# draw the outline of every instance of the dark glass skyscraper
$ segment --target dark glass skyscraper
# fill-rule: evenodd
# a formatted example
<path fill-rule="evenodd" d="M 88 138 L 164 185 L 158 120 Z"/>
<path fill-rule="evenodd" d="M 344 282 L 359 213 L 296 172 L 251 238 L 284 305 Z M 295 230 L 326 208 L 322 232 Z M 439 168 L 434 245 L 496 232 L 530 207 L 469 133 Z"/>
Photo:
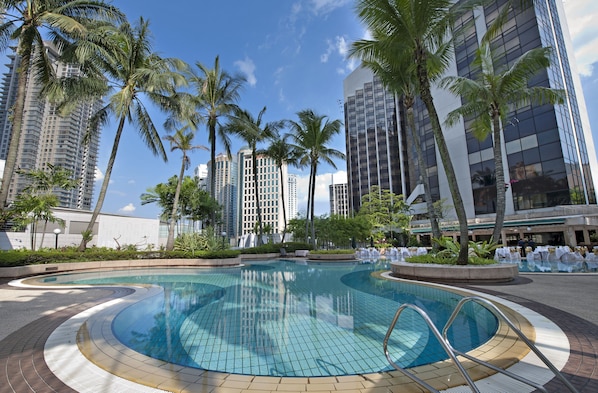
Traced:
<path fill-rule="evenodd" d="M 572 52 L 560 0 L 539 0 L 526 9 L 515 6 L 502 33 L 492 41 L 492 47 L 499 55 L 499 64 L 512 64 L 521 55 L 532 48 L 549 47 L 553 48 L 550 68 L 535 77 L 529 84 L 566 90 L 567 97 L 564 105 L 531 105 L 509 112 L 507 124 L 503 124 L 503 149 L 505 180 L 508 184 L 505 228 L 518 222 L 525 216 L 552 217 L 562 213 L 565 207 L 596 207 L 596 191 L 591 171 L 598 172 L 598 166 L 579 78 L 572 70 Z M 367 187 L 377 185 L 407 197 L 418 184 L 420 176 L 414 149 L 403 121 L 401 101 L 385 91 L 370 71 L 360 68 L 346 78 L 344 88 L 349 197 L 355 210 L 359 207 L 359 197 L 368 192 Z M 496 180 L 491 137 L 479 141 L 471 132 L 471 119 L 465 119 L 452 128 L 442 127 L 451 156 L 470 225 L 475 228 L 478 222 L 487 222 L 490 227 L 496 208 Z M 482 37 L 507 0 L 498 0 L 489 6 L 472 11 L 462 17 L 454 26 L 455 54 L 446 74 L 473 77 L 476 71 L 471 64 Z M 426 110 L 420 102 L 415 104 L 416 125 L 422 143 L 433 200 L 445 199 L 450 206 L 451 198 L 443 167 L 437 152 Z M 433 88 L 434 101 L 442 123 L 449 112 L 461 106 L 461 100 L 442 89 Z"/>

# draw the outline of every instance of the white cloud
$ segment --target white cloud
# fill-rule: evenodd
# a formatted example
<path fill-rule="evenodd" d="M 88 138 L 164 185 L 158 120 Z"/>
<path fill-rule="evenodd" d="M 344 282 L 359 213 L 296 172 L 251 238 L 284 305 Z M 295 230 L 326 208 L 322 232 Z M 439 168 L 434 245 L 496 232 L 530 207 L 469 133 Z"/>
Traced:
<path fill-rule="evenodd" d="M 128 184 L 136 184 L 136 181 L 133 179 L 132 179 L 128 181 Z"/>
<path fill-rule="evenodd" d="M 575 53 L 576 62 L 580 73 L 585 76 L 592 76 L 592 64 L 598 62 L 598 30 L 598 2 L 595 0 L 568 0 L 563 2 Z"/>
<path fill-rule="evenodd" d="M 336 36 L 334 40 L 328 39 L 326 40 L 327 46 L 325 53 L 320 55 L 320 61 L 323 63 L 327 63 L 333 53 L 337 53 L 341 58 L 346 59 L 348 52 L 349 48 L 349 44 L 344 36 Z M 348 63 L 355 63 L 355 60 L 351 59 Z M 341 75 L 346 71 L 342 70 Z"/>
<path fill-rule="evenodd" d="M 96 165 L 95 170 L 95 181 L 102 181 L 104 178 L 104 174 Z"/>
<path fill-rule="evenodd" d="M 351 0 L 310 0 L 309 3 L 310 10 L 317 15 L 324 15 L 330 13 L 338 8 L 342 7 L 351 2 Z"/>
<path fill-rule="evenodd" d="M 334 173 L 325 173 L 316 176 L 316 184 L 314 204 L 315 215 L 319 216 L 323 214 L 329 214 L 329 188 L 330 184 L 338 184 L 347 183 L 347 171 L 338 171 Z M 306 209 L 308 196 L 309 174 L 297 174 L 297 196 L 298 210 L 306 212 Z"/>
<path fill-rule="evenodd" d="M 239 60 L 235 61 L 234 65 L 239 68 L 239 69 L 246 77 L 248 83 L 252 86 L 256 86 L 257 80 L 255 74 L 256 67 L 252 59 L 251 59 L 247 57 L 243 60 Z"/>
<path fill-rule="evenodd" d="M 125 206 L 119 209 L 118 211 L 124 213 L 131 213 L 135 211 L 136 209 L 136 208 L 133 203 L 130 203 Z"/>

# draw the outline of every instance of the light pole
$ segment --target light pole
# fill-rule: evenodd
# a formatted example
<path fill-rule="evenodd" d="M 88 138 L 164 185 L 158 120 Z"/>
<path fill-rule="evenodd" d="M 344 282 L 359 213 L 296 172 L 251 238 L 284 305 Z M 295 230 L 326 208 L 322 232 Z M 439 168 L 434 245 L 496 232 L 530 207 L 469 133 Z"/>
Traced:
<path fill-rule="evenodd" d="M 222 237 L 222 247 L 224 250 L 225 246 L 225 238 L 227 235 L 228 234 L 224 231 L 221 233 Z"/>
<path fill-rule="evenodd" d="M 57 249 L 58 243 L 58 237 L 61 232 L 61 229 L 59 228 L 57 228 L 53 231 L 55 235 L 55 249 Z"/>

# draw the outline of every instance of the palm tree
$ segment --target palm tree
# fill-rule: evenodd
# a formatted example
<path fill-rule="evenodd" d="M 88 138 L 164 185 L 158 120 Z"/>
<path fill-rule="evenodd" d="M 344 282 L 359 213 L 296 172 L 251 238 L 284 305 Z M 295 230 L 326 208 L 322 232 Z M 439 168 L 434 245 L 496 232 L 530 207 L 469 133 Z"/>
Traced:
<path fill-rule="evenodd" d="M 257 164 L 257 160 L 258 152 L 257 145 L 278 132 L 284 125 L 284 121 L 276 121 L 265 123 L 263 121 L 263 116 L 266 110 L 265 106 L 259 113 L 256 119 L 246 110 L 237 108 L 229 119 L 229 121 L 223 128 L 224 132 L 235 134 L 246 142 L 251 151 L 252 157 L 252 167 L 254 182 L 254 193 L 256 204 L 257 220 L 257 224 L 259 232 L 258 239 L 258 245 L 262 244 L 263 227 L 259 194 L 259 186 Z"/>
<path fill-rule="evenodd" d="M 21 193 L 15 199 L 10 208 L 13 213 L 13 219 L 17 225 L 30 225 L 31 235 L 31 250 L 34 251 L 36 249 L 35 242 L 36 244 L 37 222 L 44 221 L 44 228 L 42 234 L 41 244 L 43 244 L 43 238 L 47 222 L 57 222 L 63 226 L 63 220 L 53 215 L 53 209 L 59 205 L 59 199 L 55 194 L 47 193 L 37 195 L 26 193 Z"/>
<path fill-rule="evenodd" d="M 433 54 L 440 47 L 448 45 L 447 37 L 450 37 L 450 31 L 454 20 L 470 2 L 464 1 L 455 5 L 452 0 L 359 0 L 356 7 L 358 16 L 370 31 L 384 32 L 384 37 L 378 37 L 377 41 L 361 40 L 353 44 L 353 52 L 360 52 L 362 57 L 375 59 L 375 50 L 381 48 L 388 50 L 391 55 L 404 56 L 414 63 L 417 78 L 419 94 L 426 107 L 439 154 L 445 171 L 460 229 L 460 249 L 457 264 L 468 264 L 468 234 L 467 217 L 451 159 L 431 93 L 431 79 L 429 71 L 432 65 L 434 70 L 440 72 L 446 68 L 448 57 L 441 58 L 442 63 L 432 64 L 434 58 Z"/>
<path fill-rule="evenodd" d="M 15 103 L 13 109 L 11 139 L 5 165 L 2 184 L 0 188 L 0 209 L 6 207 L 9 188 L 15 168 L 21 135 L 27 83 L 32 78 L 42 85 L 49 83 L 54 77 L 55 73 L 47 53 L 44 49 L 44 34 L 52 38 L 53 45 L 60 51 L 68 45 L 84 37 L 88 31 L 86 25 L 94 20 L 113 21 L 118 21 L 123 18 L 122 14 L 114 7 L 102 1 L 86 0 L 0 0 L 0 46 L 3 50 L 12 41 L 17 41 L 16 52 L 20 62 L 17 71 L 19 75 Z"/>
<path fill-rule="evenodd" d="M 90 131 L 97 130 L 99 125 L 105 125 L 113 114 L 118 120 L 118 124 L 109 160 L 96 205 L 85 233 L 91 233 L 104 201 L 122 134 L 126 122 L 134 124 L 143 141 L 153 154 L 167 161 L 167 157 L 158 132 L 141 98 L 146 98 L 163 110 L 171 108 L 173 95 L 176 87 L 183 85 L 185 81 L 179 71 L 184 68 L 184 63 L 177 59 L 160 57 L 151 50 L 149 22 L 141 18 L 133 28 L 127 21 L 113 31 L 114 53 L 99 60 L 113 90 L 108 100 L 108 104 L 102 108 L 92 117 Z M 79 248 L 82 252 L 85 248 L 88 238 L 84 236 Z"/>
<path fill-rule="evenodd" d="M 417 79 L 412 61 L 406 56 L 397 56 L 392 54 L 389 49 L 376 50 L 374 46 L 378 37 L 385 38 L 384 34 L 377 32 L 372 32 L 373 41 L 370 47 L 374 50 L 369 54 L 371 58 L 367 57 L 362 59 L 362 64 L 373 71 L 380 79 L 387 89 L 402 97 L 407 120 L 407 125 L 413 140 L 420 172 L 420 180 L 423 185 L 426 202 L 433 238 L 439 239 L 441 235 L 440 228 L 430 189 L 426 165 L 420 141 L 419 134 L 416 128 L 414 116 L 414 108 L 417 86 Z M 442 58 L 443 53 L 434 53 L 435 58 Z M 355 50 L 351 55 L 362 55 L 361 51 Z M 437 49 L 442 50 L 448 49 L 446 46 Z M 433 247 L 437 248 L 437 243 L 433 241 Z"/>
<path fill-rule="evenodd" d="M 477 139 L 482 141 L 492 134 L 496 185 L 496 220 L 492 236 L 493 241 L 498 242 L 503 227 L 506 205 L 506 187 L 502 148 L 502 139 L 503 127 L 508 121 L 508 115 L 511 111 L 533 103 L 540 104 L 564 104 L 565 91 L 539 86 L 528 87 L 528 82 L 541 71 L 550 66 L 550 48 L 535 48 L 523 54 L 510 65 L 499 61 L 503 59 L 492 52 L 491 43 L 496 25 L 483 38 L 471 66 L 480 70 L 475 73 L 475 79 L 457 76 L 444 78 L 442 85 L 458 96 L 462 97 L 464 105 L 448 114 L 446 122 L 450 125 L 456 124 L 461 117 L 472 118 L 472 132 Z M 508 15 L 508 6 L 504 6 L 497 21 L 499 25 Z"/>
<path fill-rule="evenodd" d="M 178 177 L 170 219 L 166 250 L 172 250 L 174 247 L 174 231 L 177 215 L 179 200 L 184 173 L 185 170 L 189 168 L 190 164 L 190 160 L 188 153 L 198 149 L 208 150 L 205 146 L 192 144 L 193 139 L 195 136 L 194 132 L 189 131 L 189 126 L 186 126 L 177 130 L 174 135 L 168 135 L 163 138 L 171 143 L 171 151 L 180 150 L 183 154 L 180 172 Z"/>
<path fill-rule="evenodd" d="M 288 121 L 291 129 L 290 137 L 293 142 L 291 146 L 298 154 L 298 162 L 300 166 L 310 165 L 308 200 L 306 226 L 306 238 L 309 233 L 308 225 L 311 225 L 311 237 L 312 245 L 315 245 L 314 208 L 314 201 L 316 180 L 318 164 L 322 161 L 337 169 L 332 158 L 345 159 L 345 154 L 335 149 L 330 148 L 327 146 L 335 135 L 339 133 L 341 129 L 341 124 L 340 120 L 329 121 L 326 116 L 316 114 L 312 109 L 307 109 L 296 113 L 300 121 Z"/>
<path fill-rule="evenodd" d="M 220 68 L 219 56 L 217 56 L 211 69 L 200 63 L 196 63 L 199 73 L 191 69 L 186 79 L 195 91 L 192 98 L 201 119 L 207 123 L 208 135 L 208 140 L 210 144 L 210 168 L 211 172 L 210 185 L 210 195 L 215 200 L 215 192 L 216 144 L 217 137 L 221 140 L 228 156 L 230 157 L 230 140 L 220 125 L 220 118 L 230 116 L 238 108 L 236 104 L 240 95 L 240 90 L 245 80 L 243 77 L 236 75 L 232 76 Z M 215 212 L 211 214 L 211 225 L 215 224 L 216 217 Z"/>
<path fill-rule="evenodd" d="M 264 152 L 264 154 L 273 160 L 278 168 L 280 176 L 280 185 L 282 204 L 284 225 L 281 243 L 284 243 L 287 229 L 286 204 L 285 203 L 283 167 L 286 164 L 294 165 L 297 161 L 296 153 L 287 141 L 288 135 L 282 137 L 277 133 L 271 137 L 271 143 Z"/>

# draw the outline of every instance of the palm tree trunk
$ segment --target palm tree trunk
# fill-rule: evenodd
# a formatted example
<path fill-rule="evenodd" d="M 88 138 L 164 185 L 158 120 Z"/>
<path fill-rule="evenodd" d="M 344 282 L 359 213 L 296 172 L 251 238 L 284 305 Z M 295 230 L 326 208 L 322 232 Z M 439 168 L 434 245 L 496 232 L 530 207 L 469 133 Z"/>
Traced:
<path fill-rule="evenodd" d="M 262 244 L 263 229 L 261 211 L 259 193 L 259 186 L 257 170 L 257 161 L 256 146 L 252 146 L 252 163 L 253 167 L 254 187 L 254 192 L 255 196 L 257 213 L 258 225 L 259 230 L 258 231 L 258 239 L 257 244 L 258 246 Z"/>
<path fill-rule="evenodd" d="M 183 158 L 181 167 L 174 198 L 172 211 L 171 211 L 166 249 L 167 251 L 172 251 L 174 247 L 174 231 L 175 227 L 179 200 L 181 190 L 182 180 L 184 174 L 185 166 L 186 154 L 183 154 Z"/>
<path fill-rule="evenodd" d="M 308 184 L 308 197 L 306 209 L 306 214 L 305 221 L 306 219 L 305 228 L 305 243 L 309 243 L 308 238 L 309 240 L 309 233 L 310 211 L 311 194 L 312 174 L 312 169 L 310 165 L 310 172 Z"/>
<path fill-rule="evenodd" d="M 312 241 L 312 245 L 315 249 L 316 245 L 315 236 L 314 213 L 315 190 L 316 182 L 317 165 L 317 161 L 314 161 L 312 164 L 313 181 L 311 183 L 311 188 L 310 192 L 311 196 L 310 204 L 311 202 L 310 214 L 311 218 L 310 219 L 311 223 Z"/>
<path fill-rule="evenodd" d="M 210 195 L 213 200 L 215 200 L 215 175 L 216 165 L 215 161 L 216 149 L 216 124 L 209 124 L 209 131 L 210 135 L 209 137 L 211 146 L 210 151 L 210 156 L 211 160 L 210 165 Z M 216 222 L 216 214 L 215 209 L 212 209 L 210 216 L 211 226 L 215 228 Z"/>
<path fill-rule="evenodd" d="M 48 219 L 44 220 L 44 224 L 42 232 L 42 235 L 40 241 L 40 247 L 43 247 L 44 239 L 45 238 L 45 234 L 47 227 Z"/>
<path fill-rule="evenodd" d="M 30 67 L 30 58 L 26 56 L 22 57 L 18 72 L 18 77 L 17 94 L 13 110 L 13 116 L 11 137 L 9 147 L 6 158 L 4 171 L 0 189 L 0 209 L 8 205 L 8 195 L 11 182 L 15 171 L 18 152 L 22 131 L 25 100 Z M 22 52 L 19 49 L 18 53 Z"/>
<path fill-rule="evenodd" d="M 493 116 L 493 137 L 494 147 L 493 145 L 495 167 L 496 189 L 497 204 L 496 211 L 495 227 L 494 228 L 491 241 L 497 242 L 499 241 L 504 221 L 506 206 L 506 189 L 504 171 L 502 156 L 501 133 L 500 117 L 497 114 Z"/>
<path fill-rule="evenodd" d="M 436 143 L 445 171 L 460 229 L 460 249 L 457 261 L 458 265 L 466 265 L 468 262 L 468 252 L 469 244 L 467 218 L 463 202 L 454 170 L 446 142 L 443 135 L 439 119 L 433 101 L 428 73 L 426 66 L 425 51 L 419 49 L 416 54 L 417 72 L 420 85 L 420 91 L 422 100 L 426 106 L 431 123 Z"/>
<path fill-rule="evenodd" d="M 409 129 L 410 129 L 416 150 L 417 157 L 420 170 L 420 174 L 424 189 L 424 193 L 430 221 L 431 225 L 432 237 L 438 239 L 441 237 L 441 233 L 432 198 L 427 171 L 419 136 L 416 129 L 415 124 L 413 110 L 413 106 L 409 105 L 407 108 L 407 117 Z M 432 241 L 433 248 L 437 248 L 438 244 Z M 411 100 L 412 103 L 412 99 L 406 97 L 405 101 Z"/>
<path fill-rule="evenodd" d="M 106 172 L 102 184 L 96 205 L 89 223 L 85 232 L 92 233 L 94 225 L 101 210 L 104 202 L 114 164 L 125 122 L 125 116 L 122 116 L 120 120 L 114 140 L 112 149 L 107 166 Z M 88 241 L 84 235 L 78 249 L 80 251 L 85 251 Z"/>
<path fill-rule="evenodd" d="M 36 220 L 32 221 L 30 228 L 31 230 L 30 240 L 31 246 L 31 251 L 35 251 L 35 238 L 36 224 Z"/>
<path fill-rule="evenodd" d="M 282 166 L 279 167 L 280 179 L 280 186 L 282 202 L 283 216 L 283 222 L 284 220 L 283 228 L 283 232 L 282 236 L 281 243 L 284 243 L 287 228 L 286 207 L 286 203 L 284 192 L 284 182 Z"/>

